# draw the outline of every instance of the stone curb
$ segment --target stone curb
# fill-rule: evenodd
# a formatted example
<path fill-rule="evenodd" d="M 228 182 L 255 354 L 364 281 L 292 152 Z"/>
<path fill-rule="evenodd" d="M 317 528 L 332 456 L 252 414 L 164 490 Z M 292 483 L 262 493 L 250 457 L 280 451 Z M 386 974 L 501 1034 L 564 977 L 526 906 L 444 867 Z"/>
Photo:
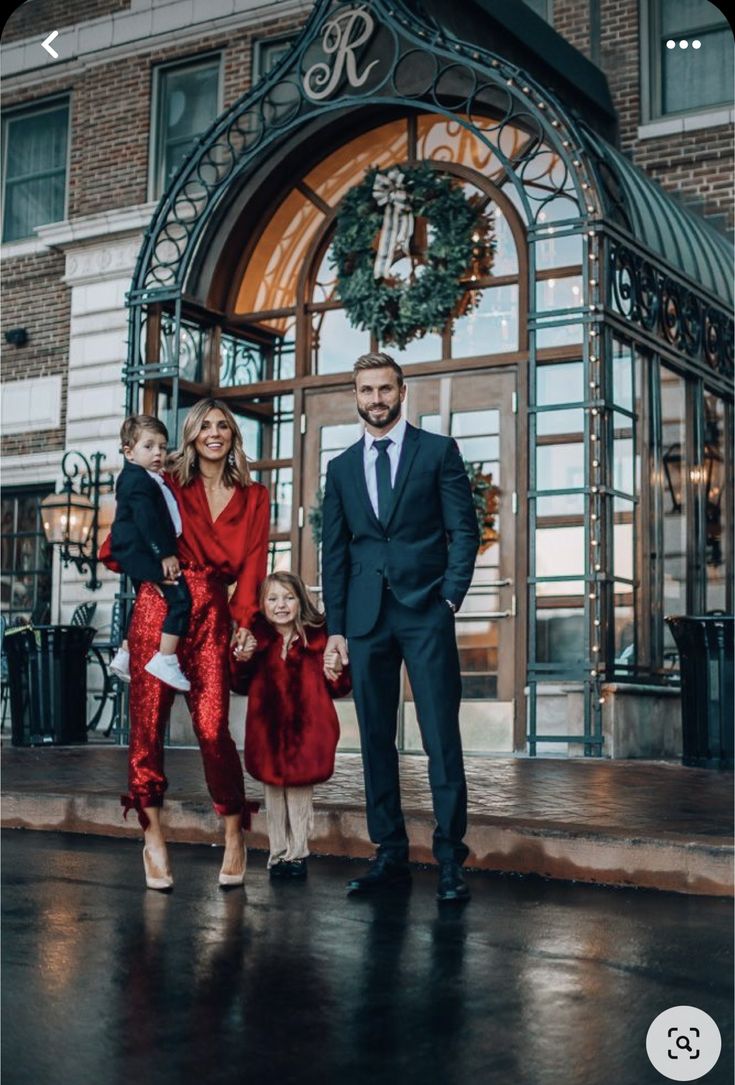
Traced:
<path fill-rule="evenodd" d="M 512 819 L 484 818 L 471 817 L 466 841 L 470 849 L 468 868 L 614 886 L 643 888 L 706 896 L 733 896 L 733 846 L 710 841 L 634 837 L 619 833 L 601 833 L 577 826 L 533 825 Z M 5 791 L 0 825 L 4 828 L 83 833 L 119 837 L 139 837 L 140 831 L 133 814 L 124 822 L 118 798 L 105 793 L 62 794 L 50 792 L 39 794 Z M 373 854 L 363 810 L 357 808 L 317 805 L 312 843 L 313 854 L 366 859 Z M 206 799 L 167 799 L 165 814 L 168 838 L 176 842 L 216 844 L 221 842 L 221 828 Z M 411 861 L 433 863 L 431 848 L 433 823 L 429 814 L 406 812 L 406 822 L 411 844 Z M 257 849 L 268 849 L 265 816 L 262 811 L 254 816 L 248 845 Z"/>

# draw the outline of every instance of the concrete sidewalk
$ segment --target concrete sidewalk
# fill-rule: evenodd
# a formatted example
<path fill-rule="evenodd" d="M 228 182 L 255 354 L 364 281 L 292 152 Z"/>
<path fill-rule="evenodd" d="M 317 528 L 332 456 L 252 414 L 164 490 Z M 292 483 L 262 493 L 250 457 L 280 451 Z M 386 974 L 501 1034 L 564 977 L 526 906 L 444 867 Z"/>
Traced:
<path fill-rule="evenodd" d="M 685 768 L 677 763 L 624 761 L 470 757 L 466 759 L 469 794 L 468 866 L 479 869 L 539 875 L 558 879 L 657 889 L 700 895 L 733 896 L 733 773 Z M 140 834 L 134 814 L 124 821 L 118 798 L 126 786 L 127 750 L 120 747 L 94 744 L 71 747 L 18 748 L 2 747 L 3 827 L 129 836 Z M 334 777 L 316 789 L 316 813 L 312 849 L 315 854 L 356 857 L 372 855 L 365 819 L 360 754 L 338 754 Z M 166 750 L 166 768 L 170 783 L 164 810 L 170 840 L 195 843 L 219 841 L 221 829 L 207 797 L 198 750 L 171 748 Z M 413 862 L 431 862 L 432 816 L 425 757 L 405 755 L 401 759 L 402 792 Z M 248 843 L 260 849 L 268 846 L 263 810 L 256 815 Z M 248 779 L 248 797 L 262 800 L 262 785 Z"/>

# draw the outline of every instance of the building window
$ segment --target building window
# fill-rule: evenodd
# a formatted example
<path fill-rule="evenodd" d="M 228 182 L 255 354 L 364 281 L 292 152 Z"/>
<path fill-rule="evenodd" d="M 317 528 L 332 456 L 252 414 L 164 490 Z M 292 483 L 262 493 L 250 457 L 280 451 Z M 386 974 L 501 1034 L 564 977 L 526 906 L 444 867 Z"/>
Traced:
<path fill-rule="evenodd" d="M 13 491 L 6 490 L 1 501 L 1 532 L 0 541 L 2 573 L 0 577 L 0 609 L 10 625 L 32 621 L 36 624 L 43 624 L 49 621 L 50 612 L 52 569 L 52 549 L 46 541 L 40 518 L 40 500 L 53 490 L 51 486 Z"/>
<path fill-rule="evenodd" d="M 8 242 L 32 236 L 36 227 L 63 220 L 65 213 L 69 109 L 68 100 L 58 101 L 41 106 L 15 112 L 4 119 L 2 128 L 3 146 L 3 217 L 2 240 Z"/>
<path fill-rule="evenodd" d="M 220 59 L 218 55 L 199 62 L 158 68 L 154 74 L 154 122 L 152 126 L 152 196 L 157 199 L 166 189 L 184 157 L 189 153 L 199 138 L 210 126 L 221 110 L 220 71 Z"/>
<path fill-rule="evenodd" d="M 289 35 L 255 41 L 253 49 L 253 85 L 271 71 L 280 61 L 285 54 L 290 50 L 298 35 L 292 34 Z"/>
<path fill-rule="evenodd" d="M 725 106 L 733 105 L 733 55 L 732 32 L 725 16 L 714 3 L 701 0 L 648 0 L 648 19 L 649 119 Z"/>

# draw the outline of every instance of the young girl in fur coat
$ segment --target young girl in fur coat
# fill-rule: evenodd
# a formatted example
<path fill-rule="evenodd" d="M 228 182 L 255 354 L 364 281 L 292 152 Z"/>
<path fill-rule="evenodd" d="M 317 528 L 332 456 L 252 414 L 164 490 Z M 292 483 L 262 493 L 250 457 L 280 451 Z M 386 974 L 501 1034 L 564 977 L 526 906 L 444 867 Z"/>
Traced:
<path fill-rule="evenodd" d="M 331 698 L 347 695 L 351 687 L 348 670 L 344 670 L 335 681 L 326 678 L 323 672 L 323 655 L 327 639 L 323 616 L 317 611 L 300 576 L 286 572 L 276 572 L 266 577 L 259 592 L 260 613 L 251 625 L 253 637 L 233 665 L 233 689 L 248 694 L 245 739 L 245 767 L 252 776 L 264 783 L 267 824 L 270 846 L 268 865 L 271 877 L 305 878 L 309 851 L 308 839 L 313 827 L 313 786 L 328 779 L 333 773 L 340 724 Z"/>

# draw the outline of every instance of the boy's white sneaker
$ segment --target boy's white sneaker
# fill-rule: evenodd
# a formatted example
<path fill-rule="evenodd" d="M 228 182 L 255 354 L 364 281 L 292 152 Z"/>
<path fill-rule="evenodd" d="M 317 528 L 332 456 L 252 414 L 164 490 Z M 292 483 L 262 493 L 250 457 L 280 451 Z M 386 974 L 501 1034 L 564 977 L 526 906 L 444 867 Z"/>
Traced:
<path fill-rule="evenodd" d="M 130 683 L 130 671 L 129 667 L 130 659 L 129 652 L 120 647 L 110 663 L 110 670 L 120 679 L 124 682 Z"/>
<path fill-rule="evenodd" d="M 145 670 L 166 684 L 180 691 L 190 691 L 190 683 L 181 670 L 176 654 L 168 655 L 157 652 L 145 666 Z"/>

